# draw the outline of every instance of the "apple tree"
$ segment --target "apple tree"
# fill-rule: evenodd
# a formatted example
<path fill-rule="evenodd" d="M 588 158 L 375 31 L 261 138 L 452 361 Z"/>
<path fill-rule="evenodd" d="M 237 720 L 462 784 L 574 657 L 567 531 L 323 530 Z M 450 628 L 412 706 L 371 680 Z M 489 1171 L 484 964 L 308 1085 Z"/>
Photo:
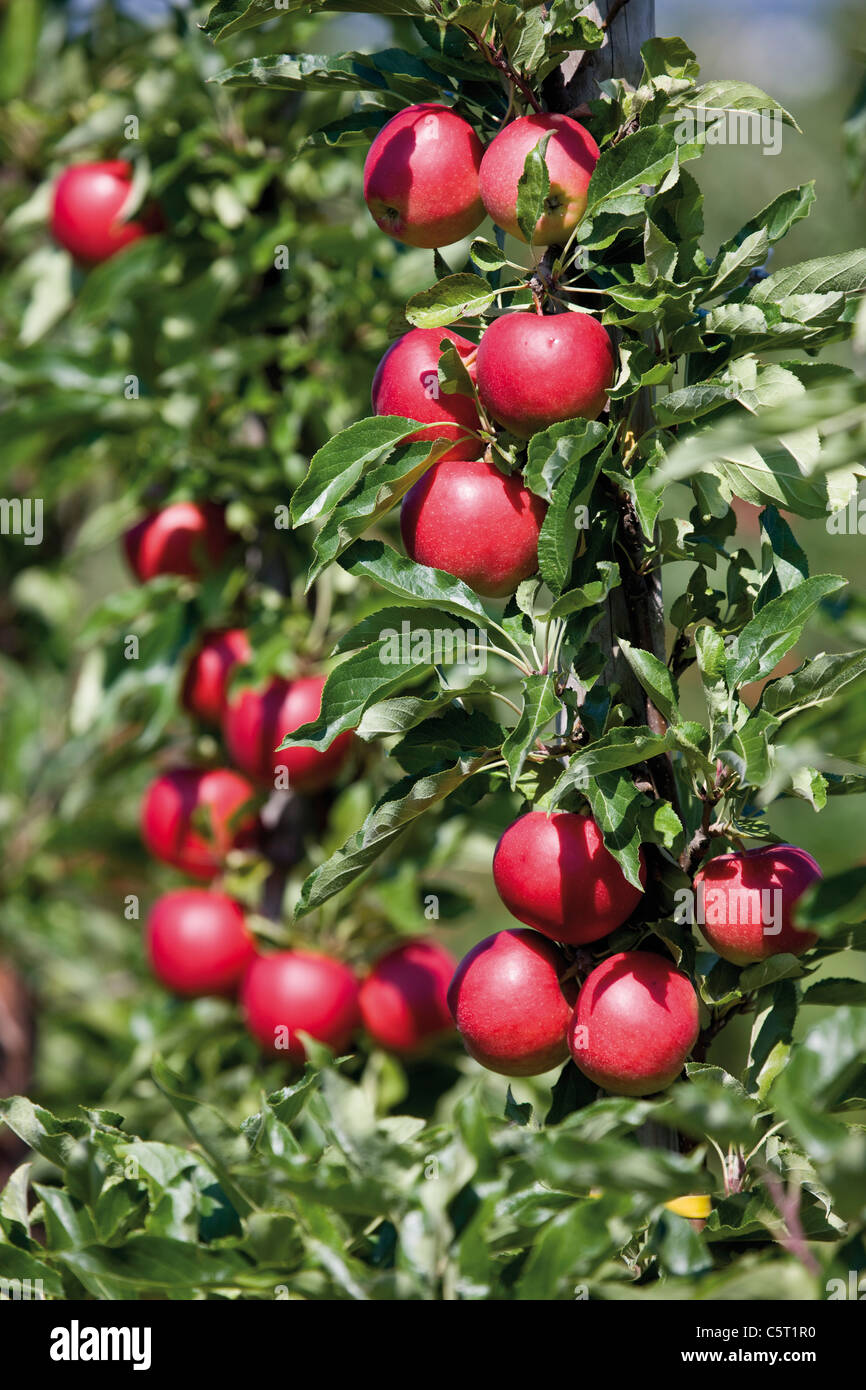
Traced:
<path fill-rule="evenodd" d="M 803 520 L 856 528 L 866 417 L 863 378 L 822 350 L 862 334 L 866 249 L 767 270 L 770 251 L 811 210 L 813 184 L 781 192 L 708 255 L 697 169 L 723 126 L 797 119 L 754 85 L 707 81 L 683 39 L 656 37 L 649 0 L 516 6 L 445 0 L 371 0 L 354 12 L 387 18 L 395 43 L 377 52 L 315 50 L 327 3 L 219 0 L 204 20 L 132 45 L 58 68 L 83 109 L 68 125 L 26 105 L 12 114 L 21 172 L 10 223 L 19 261 L 3 298 L 21 345 L 1 363 L 12 478 L 32 468 L 58 526 L 48 572 L 176 501 L 221 505 L 229 539 L 214 563 L 180 575 L 155 564 L 89 615 L 66 740 L 39 778 L 32 764 L 65 695 L 27 653 L 55 704 L 34 708 L 27 660 L 14 673 L 20 754 L 9 787 L 30 832 L 12 862 L 10 955 L 70 999 L 63 931 L 42 902 L 96 838 L 117 875 L 114 900 L 76 863 L 66 893 L 98 898 L 88 937 L 71 903 L 64 929 L 77 945 L 101 943 L 96 980 L 139 970 L 140 942 L 109 928 L 136 854 L 131 821 L 112 826 L 112 804 L 182 767 L 254 769 L 247 738 L 288 776 L 263 799 L 255 840 L 227 846 L 218 887 L 243 906 L 258 952 L 241 991 L 249 1038 L 227 999 L 178 1004 L 162 991 L 102 1004 L 68 1032 L 89 1067 L 88 1028 L 107 1044 L 79 1116 L 66 1120 L 21 1095 L 2 1102 L 1 1117 L 41 1164 L 30 1209 L 27 1165 L 15 1169 L 0 1204 L 0 1275 L 43 1278 L 50 1297 L 533 1299 L 692 1297 L 821 1299 L 864 1267 L 866 990 L 851 961 L 864 944 L 866 869 L 828 874 L 773 827 L 792 799 L 818 811 L 865 790 L 863 602 L 838 573 L 814 573 L 797 533 Z M 46 220 L 50 182 L 75 150 L 112 156 L 134 105 L 134 214 L 158 205 L 165 223 L 92 270 L 27 237 Z M 409 980 L 444 969 L 440 958 L 382 969 L 383 951 L 449 945 L 452 916 L 469 931 L 446 1001 L 433 1052 L 385 1010 L 394 989 L 418 1023 Z M 205 632 L 244 630 L 248 643 L 221 693 L 242 718 L 180 726 L 185 674 Z M 312 992 L 331 1012 L 293 1016 L 288 1060 L 268 1047 L 294 985 L 274 983 L 269 958 L 330 960 Z M 45 626 L 64 671 L 76 592 L 21 569 L 11 592 Z M 448 870 L 475 827 L 491 842 L 480 909 Z M 317 709 L 286 714 L 291 688 L 327 672 Z M 341 741 L 345 756 L 322 784 L 301 775 Z M 785 661 L 817 629 L 829 650 Z M 43 941 L 27 940 L 33 900 L 47 919 Z M 149 840 L 151 851 L 188 872 L 191 862 Z M 272 725 L 260 693 L 280 681 Z M 104 97 L 87 111 L 88 80 Z"/>

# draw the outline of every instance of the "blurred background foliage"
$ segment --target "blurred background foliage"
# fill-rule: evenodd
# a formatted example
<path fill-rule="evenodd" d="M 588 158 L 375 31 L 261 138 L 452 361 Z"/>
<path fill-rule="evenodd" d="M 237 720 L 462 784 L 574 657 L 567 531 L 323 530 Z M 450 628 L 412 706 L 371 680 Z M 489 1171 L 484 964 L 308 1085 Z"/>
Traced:
<path fill-rule="evenodd" d="M 155 1050 L 237 1119 L 253 1108 L 258 1090 L 281 1080 L 280 1067 L 265 1067 L 226 1004 L 175 1002 L 148 979 L 140 925 L 151 900 L 179 880 L 147 858 L 137 836 L 138 800 L 156 765 L 184 756 L 221 757 L 216 743 L 176 711 L 183 666 L 201 628 L 230 619 L 251 628 L 258 676 L 319 660 L 372 598 L 342 571 L 304 598 L 305 538 L 272 525 L 314 451 L 335 431 L 368 412 L 369 385 L 395 312 L 432 278 L 431 254 L 393 245 L 374 228 L 360 196 L 363 151 L 321 148 L 296 158 L 314 130 L 343 110 L 327 95 L 224 90 L 206 80 L 229 63 L 277 49 L 331 51 L 413 44 L 411 26 L 370 16 L 292 17 L 215 47 L 196 27 L 205 14 L 182 5 L 9 0 L 1 26 L 0 333 L 0 491 L 45 500 L 45 538 L 37 549 L 14 535 L 1 537 L 0 946 L 34 991 L 38 1031 L 31 1095 L 66 1114 L 78 1103 L 113 1105 L 152 1138 L 177 1137 L 181 1127 L 149 1076 Z M 773 266 L 844 250 L 862 242 L 864 191 L 855 179 L 856 131 L 843 132 L 862 84 L 862 9 L 822 1 L 717 7 L 658 0 L 657 32 L 682 34 L 701 59 L 704 75 L 750 78 L 794 109 L 804 133 L 788 131 L 777 158 L 750 147 L 714 148 L 702 161 L 709 252 L 783 188 L 815 177 L 817 206 L 778 248 Z M 444 914 L 436 932 L 456 951 L 511 921 L 494 895 L 489 870 L 493 844 L 519 803 L 504 796 L 434 814 L 356 896 L 293 933 L 342 945 L 360 963 L 374 938 L 420 929 L 423 893 L 435 886 Z M 69 161 L 117 156 L 134 159 L 142 195 L 158 197 L 170 229 L 85 275 L 51 244 L 46 225 L 51 181 Z M 244 557 L 199 587 L 165 578 L 143 588 L 130 582 L 117 539 L 144 507 L 185 495 L 224 499 Z M 813 852 L 828 872 L 866 858 L 866 796 L 833 801 L 819 818 L 804 801 L 774 805 L 772 828 Z M 397 1063 L 375 1054 L 366 1067 L 378 1105 L 448 1115 L 477 1071 L 456 1048 L 406 1075 Z M 866 765 L 866 685 L 860 682 L 832 712 L 793 721 L 788 737 L 797 748 L 817 744 L 850 764 Z M 322 858 L 355 828 L 390 772 L 371 759 L 362 775 L 339 790 L 312 858 Z M 830 535 L 823 523 L 793 520 L 814 569 L 862 578 L 864 535 Z M 805 639 L 799 655 L 866 644 L 866 603 L 852 598 L 826 610 Z M 238 862 L 230 886 L 250 904 L 261 890 L 261 864 Z M 741 507 L 741 544 L 759 553 L 757 515 Z M 141 637 L 141 657 L 129 668 L 122 641 L 132 631 Z M 488 1075 L 484 1081 L 501 1111 L 506 1081 Z M 518 1100 L 540 1096 L 544 1083 L 520 1082 Z M 742 1043 L 732 1028 L 720 1044 L 720 1060 Z M 124 915 L 128 894 L 140 898 L 140 919 Z M 668 608 L 677 598 L 677 569 L 669 567 Z M 289 939 L 282 927 L 261 923 L 275 941 Z M 309 863 L 293 874 L 287 893 L 295 893 Z M 130 115 L 139 117 L 134 140 L 123 136 Z M 289 269 L 273 264 L 284 246 Z"/>

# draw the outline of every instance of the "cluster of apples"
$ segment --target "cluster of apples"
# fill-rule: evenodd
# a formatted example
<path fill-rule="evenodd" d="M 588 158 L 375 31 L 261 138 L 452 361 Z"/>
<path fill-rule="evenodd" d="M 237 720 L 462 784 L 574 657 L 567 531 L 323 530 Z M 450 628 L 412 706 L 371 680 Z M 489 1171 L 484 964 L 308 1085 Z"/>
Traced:
<path fill-rule="evenodd" d="M 413 937 L 385 953 L 362 981 L 346 963 L 324 953 L 296 950 L 260 954 L 240 903 L 213 886 L 231 850 L 257 843 L 257 800 L 281 776 L 295 792 L 308 796 L 330 787 L 351 756 L 354 734 L 341 734 L 325 752 L 305 747 L 275 751 L 283 736 L 319 716 L 325 676 L 275 678 L 262 688 L 231 689 L 232 676 L 251 656 L 250 641 L 242 628 L 205 632 L 186 669 L 182 692 L 183 707 L 202 725 L 219 728 L 233 767 L 176 767 L 157 776 L 145 793 L 141 813 L 142 836 L 151 854 L 207 886 L 185 887 L 161 895 L 148 914 L 147 951 L 156 977 L 172 992 L 187 997 L 239 994 L 246 1027 L 264 1048 L 296 1064 L 304 1059 L 301 1031 L 343 1053 L 361 1028 L 381 1047 L 412 1057 L 453 1026 L 445 998 L 457 962 L 437 942 Z M 220 507 L 183 501 L 147 515 L 125 535 L 125 548 L 133 571 L 142 582 L 167 573 L 200 580 L 223 558 L 232 540 Z"/>
<path fill-rule="evenodd" d="M 400 530 L 410 558 L 456 576 L 487 597 L 506 597 L 538 568 L 538 541 L 547 506 L 524 486 L 519 473 L 507 475 L 485 456 L 478 433 L 481 422 L 474 397 L 459 392 L 439 393 L 437 373 L 442 341 L 452 344 L 461 357 L 487 415 L 521 440 L 564 419 L 597 417 L 605 407 L 615 368 L 614 350 L 605 328 L 587 312 L 568 312 L 546 315 L 514 310 L 494 319 L 477 344 L 449 330 L 413 328 L 388 349 L 377 369 L 371 393 L 374 413 L 400 415 L 430 424 L 410 438 L 452 441 L 448 449 L 403 498 Z M 448 107 L 426 103 L 406 108 L 386 124 L 369 149 L 364 171 L 364 197 L 377 224 L 392 237 L 418 247 L 441 247 L 471 233 L 488 213 L 501 228 L 525 241 L 517 220 L 518 184 L 528 152 L 544 141 L 551 188 L 534 233 L 535 244 L 565 243 L 585 212 L 588 184 L 600 152 L 592 137 L 577 121 L 560 114 L 541 113 L 512 120 L 485 150 L 472 127 Z"/>
<path fill-rule="evenodd" d="M 502 931 L 481 941 L 463 958 L 448 991 L 449 1006 L 468 1052 L 489 1070 L 515 1077 L 544 1072 L 570 1056 L 586 1077 L 609 1093 L 641 1097 L 662 1090 L 678 1077 L 699 1033 L 699 1001 L 691 981 L 664 956 L 645 950 L 620 950 L 594 966 L 579 987 L 563 946 L 583 946 L 600 940 L 627 920 L 639 905 L 643 893 L 627 881 L 593 819 L 587 814 L 527 812 L 503 833 L 494 854 L 493 877 L 506 908 L 526 927 Z M 712 923 L 701 928 L 714 952 L 742 966 L 782 952 L 803 953 L 817 938 L 792 924 L 793 907 L 821 870 L 805 850 L 783 845 L 721 855 L 707 862 L 695 883 L 715 893 Z M 781 912 L 772 936 L 762 926 L 763 893 L 778 892 Z M 641 851 L 641 884 L 647 880 Z"/>

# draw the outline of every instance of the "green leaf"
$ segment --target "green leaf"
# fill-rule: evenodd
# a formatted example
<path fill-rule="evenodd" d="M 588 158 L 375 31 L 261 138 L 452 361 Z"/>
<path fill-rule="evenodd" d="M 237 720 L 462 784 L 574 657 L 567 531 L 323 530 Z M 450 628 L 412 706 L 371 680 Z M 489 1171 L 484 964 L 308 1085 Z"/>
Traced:
<path fill-rule="evenodd" d="M 573 786 L 585 791 L 591 778 L 596 778 L 601 774 L 637 764 L 671 750 L 676 745 L 672 733 L 657 735 L 647 726 L 616 728 L 573 756 L 568 767 L 559 777 L 551 790 L 543 799 L 545 808 L 554 808 Z"/>
<path fill-rule="evenodd" d="M 307 475 L 292 497 L 291 510 L 293 525 L 297 527 L 329 514 L 355 486 L 368 468 L 381 463 L 390 456 L 395 448 L 419 427 L 418 423 L 398 417 L 382 416 L 361 420 L 333 436 L 313 457 Z"/>
<path fill-rule="evenodd" d="M 770 96 L 752 84 L 736 80 L 720 79 L 708 82 L 696 88 L 688 100 L 675 98 L 671 104 L 680 109 L 691 108 L 701 110 L 709 118 L 731 111 L 749 113 L 778 112 L 781 121 L 799 132 L 800 128 L 792 115 Z"/>
<path fill-rule="evenodd" d="M 581 447 L 586 437 L 581 434 L 581 443 L 559 476 L 541 528 L 538 546 L 539 570 L 544 580 L 555 596 L 559 597 L 569 580 L 580 531 L 587 524 L 585 509 L 596 481 L 601 461 L 600 456 L 595 453 L 584 453 Z"/>
<path fill-rule="evenodd" d="M 469 758 L 483 752 L 499 751 L 504 737 L 503 729 L 480 710 L 468 711 L 455 705 L 453 701 L 422 722 L 414 723 L 408 732 L 392 750 L 391 756 L 409 773 L 425 774 L 449 764 Z"/>
<path fill-rule="evenodd" d="M 211 80 L 223 86 L 236 87 L 256 86 L 294 91 L 312 90 L 392 92 L 411 101 L 421 102 L 441 96 L 441 86 L 437 73 L 416 56 L 397 48 L 369 54 L 350 52 L 335 54 L 283 54 L 250 58 L 216 74 Z"/>
<path fill-rule="evenodd" d="M 362 826 L 349 841 L 306 879 L 295 912 L 296 917 L 302 917 L 320 906 L 348 885 L 398 839 L 411 823 L 432 806 L 444 799 L 482 769 L 490 754 L 459 761 L 453 766 L 417 779 L 408 777 L 395 784 L 375 805 Z"/>
<path fill-rule="evenodd" d="M 589 607 L 593 607 L 603 602 L 609 593 L 621 583 L 619 566 L 613 562 L 599 561 L 596 566 L 602 577 L 598 580 L 590 581 L 581 587 L 569 590 L 554 602 L 549 611 L 548 618 L 555 619 L 565 617 Z"/>
<path fill-rule="evenodd" d="M 378 540 L 357 541 L 340 555 L 340 566 L 354 577 L 370 579 L 403 602 L 426 608 L 442 608 L 461 617 L 479 620 L 484 625 L 497 626 L 486 612 L 479 598 L 469 586 L 445 572 L 417 564 Z"/>
<path fill-rule="evenodd" d="M 823 879 L 811 885 L 797 902 L 793 917 L 794 924 L 800 929 L 814 931 L 820 936 L 830 938 L 838 934 L 840 929 L 866 921 L 866 866 L 859 865 L 850 869 Z"/>
<path fill-rule="evenodd" d="M 516 217 L 525 241 L 531 245 L 534 241 L 537 224 L 544 214 L 550 189 L 550 179 L 545 157 L 548 145 L 552 136 L 552 132 L 544 136 L 527 154 L 517 187 Z"/>
<path fill-rule="evenodd" d="M 754 286 L 748 296 L 749 302 L 756 305 L 775 304 L 792 295 L 819 293 L 854 293 L 866 288 L 866 248 L 863 248 L 803 262 L 779 270 Z"/>
<path fill-rule="evenodd" d="M 726 682 L 731 690 L 769 674 L 785 654 L 799 639 L 807 621 L 823 599 L 847 583 L 841 576 L 823 575 L 804 580 L 801 584 L 766 604 L 738 636 L 736 657 L 729 658 L 726 667 Z"/>
<path fill-rule="evenodd" d="M 499 247 L 482 238 L 476 238 L 471 244 L 469 254 L 470 258 L 481 270 L 489 273 L 494 272 L 504 267 L 507 263 L 507 259 Z"/>
<path fill-rule="evenodd" d="M 555 671 L 547 674 L 533 674 L 523 680 L 523 708 L 518 722 L 509 733 L 502 746 L 502 753 L 509 768 L 510 784 L 514 790 L 523 770 L 528 753 L 532 750 L 543 729 L 557 716 L 562 707 L 556 692 L 556 682 Z"/>
<path fill-rule="evenodd" d="M 505 1116 L 509 1121 L 522 1127 L 527 1125 L 531 1122 L 533 1108 L 531 1103 L 519 1103 L 515 1100 L 509 1084 L 507 1088 L 505 1110 Z"/>
<path fill-rule="evenodd" d="M 834 654 L 820 654 L 792 674 L 783 676 L 769 683 L 764 689 L 761 703 L 763 708 L 775 715 L 788 714 L 821 706 L 830 702 L 839 690 L 866 673 L 866 651 Z"/>
<path fill-rule="evenodd" d="M 392 111 L 370 105 L 318 128 L 307 138 L 306 145 L 315 147 L 340 148 L 352 146 L 368 146 L 392 115 Z"/>
<path fill-rule="evenodd" d="M 709 711 L 714 722 L 727 710 L 729 695 L 726 679 L 727 657 L 724 638 L 721 633 L 706 625 L 701 625 L 695 631 L 695 645 L 699 670 Z"/>
<path fill-rule="evenodd" d="M 641 47 L 640 51 L 643 59 L 645 79 L 664 76 L 682 77 L 693 79 L 699 75 L 700 68 L 695 55 L 682 38 L 657 36 L 647 40 Z"/>
<path fill-rule="evenodd" d="M 560 422 L 532 436 L 528 444 L 527 461 L 524 471 L 524 482 L 529 489 L 548 502 L 553 500 L 554 492 L 564 474 L 572 469 L 606 439 L 607 431 L 599 422 L 574 419 Z M 597 472 L 587 468 L 585 475 L 587 482 L 592 475 L 593 482 Z"/>
<path fill-rule="evenodd" d="M 712 1270 L 714 1266 L 713 1258 L 702 1235 L 695 1230 L 691 1221 L 672 1211 L 662 1210 L 654 1226 L 651 1238 L 647 1245 L 647 1253 L 655 1256 L 663 1275 L 675 1277 L 697 1276 Z"/>
<path fill-rule="evenodd" d="M 328 675 L 322 694 L 321 710 L 317 719 L 301 726 L 284 737 L 278 748 L 306 746 L 323 751 L 343 732 L 357 727 L 365 711 L 378 701 L 387 699 L 409 683 L 419 682 L 433 674 L 435 668 L 432 660 L 415 660 L 411 651 L 407 652 L 409 659 L 404 661 L 399 634 L 382 633 L 377 642 L 351 655 Z M 434 637 L 422 622 L 414 631 L 426 633 L 430 639 L 428 645 L 432 653 Z"/>
<path fill-rule="evenodd" d="M 585 218 L 590 219 L 605 211 L 627 214 L 642 211 L 647 195 L 641 190 L 646 186 L 658 185 L 676 162 L 697 157 L 702 151 L 697 143 L 677 143 L 673 126 L 651 125 L 628 136 L 613 147 L 602 151 L 589 184 Z"/>
<path fill-rule="evenodd" d="M 866 981 L 841 978 L 824 978 L 817 981 L 804 991 L 802 1001 L 805 1004 L 836 1007 L 844 1005 L 866 1006 Z"/>
<path fill-rule="evenodd" d="M 62 1300 L 65 1296 L 62 1279 L 57 1271 L 31 1254 L 12 1245 L 0 1242 L 0 1280 L 19 1281 L 24 1285 L 29 1282 L 30 1289 L 35 1291 L 41 1286 L 43 1296 L 51 1299 Z"/>
<path fill-rule="evenodd" d="M 403 734 L 432 719 L 448 709 L 456 700 L 489 693 L 491 687 L 484 681 L 476 679 L 465 685 L 443 688 L 430 698 L 406 694 L 378 702 L 366 710 L 357 730 L 358 736 L 365 740 Z M 499 729 L 497 735 L 486 747 L 498 747 L 503 736 Z M 472 719 L 483 718 L 478 711 L 473 711 Z M 434 760 L 428 758 L 422 765 L 426 767 Z M 455 757 L 461 751 L 459 746 L 455 751 Z M 397 757 L 397 750 L 392 750 L 392 755 Z M 445 749 L 442 756 L 448 756 Z"/>
<path fill-rule="evenodd" d="M 760 1101 L 764 1101 L 773 1082 L 788 1061 L 797 1017 L 797 990 L 789 979 L 777 983 L 759 994 L 751 1032 L 747 1065 L 747 1087 Z"/>
<path fill-rule="evenodd" d="M 630 667 L 655 706 L 669 723 L 679 722 L 678 697 L 673 678 L 667 666 L 653 654 L 639 648 L 634 647 L 624 639 L 617 637 L 617 642 Z"/>
<path fill-rule="evenodd" d="M 645 796 L 637 790 L 631 778 L 625 773 L 614 772 L 595 776 L 589 781 L 585 790 L 596 822 L 603 835 L 605 846 L 616 859 L 629 883 L 643 891 L 640 875 L 640 847 L 642 840 L 640 814 L 647 801 Z"/>
<path fill-rule="evenodd" d="M 786 191 L 779 195 L 743 226 L 732 240 L 721 249 L 731 249 L 734 244 L 738 245 L 759 229 L 765 229 L 769 243 L 774 244 L 783 238 L 795 223 L 808 215 L 815 200 L 815 181 L 811 180 L 795 188 Z"/>
<path fill-rule="evenodd" d="M 313 542 L 316 558 L 308 571 L 307 582 L 308 590 L 321 572 L 330 564 L 364 532 L 386 515 L 450 446 L 449 440 L 438 440 L 400 446 L 397 456 L 386 463 L 367 471 L 360 489 L 338 503 L 321 529 L 316 535 Z"/>
<path fill-rule="evenodd" d="M 434 328 L 447 326 L 463 317 L 481 316 L 494 301 L 497 294 L 483 278 L 467 273 L 447 276 L 428 289 L 418 292 L 410 298 L 406 307 L 406 319 L 418 328 Z"/>

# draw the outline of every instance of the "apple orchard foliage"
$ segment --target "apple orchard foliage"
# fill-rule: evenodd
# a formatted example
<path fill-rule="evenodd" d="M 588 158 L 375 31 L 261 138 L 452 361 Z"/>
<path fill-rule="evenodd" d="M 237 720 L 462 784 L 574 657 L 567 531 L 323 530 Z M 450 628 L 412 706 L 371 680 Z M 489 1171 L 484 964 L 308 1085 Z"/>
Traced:
<path fill-rule="evenodd" d="M 0 360 L 5 489 L 46 498 L 47 537 L 36 557 L 3 547 L 18 646 L 4 662 L 5 950 L 37 980 L 49 1031 L 39 1094 L 69 1119 L 19 1097 L 0 1112 L 36 1158 L 15 1171 L 0 1198 L 0 1276 L 42 1279 L 47 1297 L 573 1298 L 578 1285 L 592 1297 L 823 1298 L 827 1279 L 863 1267 L 866 1218 L 866 991 L 846 973 L 845 949 L 865 945 L 866 873 L 861 867 L 820 882 L 801 903 L 799 922 L 819 934 L 815 948 L 740 968 L 712 956 L 674 910 L 696 842 L 705 858 L 745 839 L 772 842 L 772 802 L 793 795 L 815 806 L 866 789 L 856 765 L 866 650 L 838 650 L 771 677 L 811 620 L 848 648 L 864 630 L 864 605 L 835 575 L 815 575 L 782 514 L 818 518 L 848 502 L 864 469 L 866 392 L 860 378 L 814 353 L 851 335 L 866 277 L 866 250 L 761 273 L 771 246 L 810 210 L 811 184 L 780 195 L 708 258 L 701 249 L 700 143 L 677 143 L 677 117 L 689 104 L 762 111 L 772 100 L 742 82 L 700 84 L 697 62 L 680 39 L 651 40 L 637 91 L 614 79 L 585 118 L 602 150 L 577 238 L 549 270 L 619 338 L 609 420 L 561 422 L 523 442 L 499 432 L 497 459 L 547 504 L 538 566 L 503 611 L 458 580 L 405 558 L 392 513 L 435 456 L 410 418 L 364 418 L 369 381 L 392 333 L 411 325 L 477 335 L 487 313 L 534 306 L 527 272 L 483 236 L 453 266 L 438 252 L 402 252 L 376 229 L 362 204 L 359 157 L 392 114 L 417 101 L 452 104 L 488 143 L 507 113 L 502 78 L 469 37 L 486 29 L 512 69 L 518 111 L 571 50 L 597 46 L 602 34 L 566 0 L 543 9 L 398 0 L 369 8 L 395 17 L 401 45 L 378 54 L 312 54 L 319 6 L 223 0 L 200 33 L 184 22 L 147 40 L 131 29 L 100 50 L 47 31 L 0 130 L 16 175 L 1 191 L 13 260 L 0 305 L 15 334 Z M 652 1099 L 603 1096 L 568 1062 L 548 1098 L 535 1082 L 506 1101 L 452 1043 L 416 1067 L 374 1050 L 337 1063 L 314 1045 L 300 1075 L 263 1060 L 227 1002 L 178 1003 L 141 978 L 140 922 L 116 923 L 125 893 L 156 894 L 127 804 L 152 780 L 156 756 L 186 746 L 218 763 L 219 752 L 178 714 L 183 674 L 203 627 L 244 627 L 252 647 L 251 683 L 294 674 L 339 652 L 317 720 L 290 740 L 322 749 L 356 727 L 363 753 L 287 883 L 293 926 L 254 916 L 269 867 L 259 854 L 241 855 L 225 881 L 266 942 L 328 948 L 361 969 L 394 938 L 422 931 L 425 894 L 437 895 L 443 919 L 470 906 L 448 882 L 446 865 L 470 822 L 498 834 L 521 809 L 591 811 L 629 881 L 638 884 L 641 844 L 652 871 L 639 909 L 597 949 L 599 957 L 645 945 L 668 954 L 699 990 L 705 1044 L 740 1012 L 752 1020 L 742 1073 L 694 1060 L 685 1079 Z M 166 577 L 117 588 L 77 629 L 77 566 L 151 506 L 187 496 L 224 502 L 246 553 L 195 587 Z M 72 159 L 117 156 L 128 111 L 141 119 L 133 157 L 142 198 L 158 198 L 168 227 L 84 276 L 40 233 L 51 179 Z M 674 562 L 688 567 L 664 661 L 618 630 L 624 664 L 610 676 L 601 625 L 609 595 Z M 456 689 L 431 662 L 382 662 L 383 629 L 482 629 L 526 669 L 500 661 Z M 517 220 L 535 226 L 548 188 L 540 154 L 528 158 Z M 736 542 L 735 498 L 761 506 L 761 563 Z M 705 1191 L 715 1202 L 703 1232 L 663 1204 Z M 678 681 L 696 668 L 706 704 L 702 722 L 684 717 Z M 786 1188 L 798 1196 L 801 1243 L 778 1215 Z M 441 389 L 466 384 L 458 353 L 442 354 Z M 830 1006 L 816 1024 L 797 1025 L 803 1002 Z M 272 524 L 290 495 L 294 531 Z M 138 660 L 124 658 L 126 634 L 140 636 Z M 771 676 L 755 705 L 742 690 Z M 82 662 L 70 708 L 66 674 Z M 809 979 L 832 956 L 833 976 Z"/>

